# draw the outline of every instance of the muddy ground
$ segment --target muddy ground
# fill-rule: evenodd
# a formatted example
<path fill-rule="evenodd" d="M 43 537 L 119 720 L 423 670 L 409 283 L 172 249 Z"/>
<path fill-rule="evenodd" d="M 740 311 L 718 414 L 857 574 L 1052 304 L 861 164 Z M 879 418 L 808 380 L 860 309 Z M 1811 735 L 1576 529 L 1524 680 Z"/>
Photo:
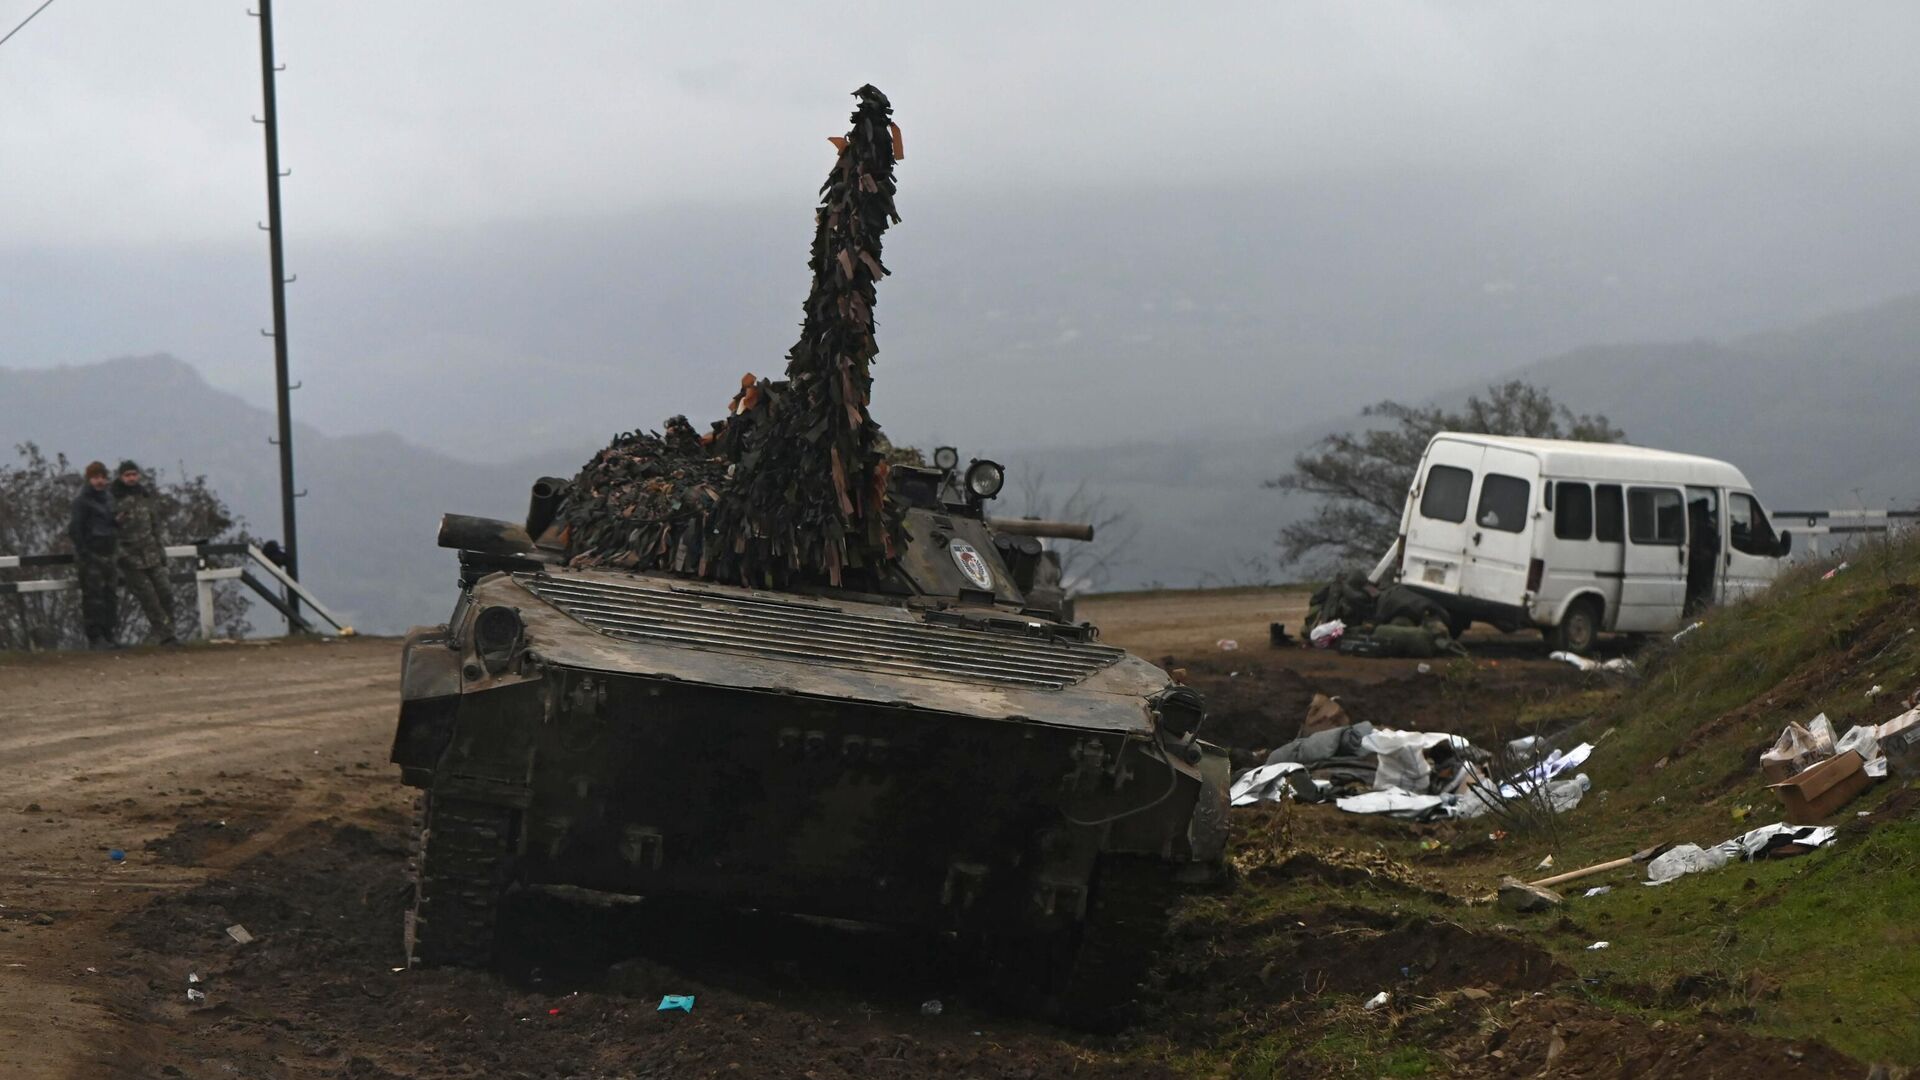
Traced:
<path fill-rule="evenodd" d="M 1004 1015 L 983 991 L 970 959 L 942 942 L 719 911 L 525 900 L 515 924 L 547 928 L 514 938 L 504 974 L 401 968 L 411 798 L 384 761 L 396 704 L 397 643 L 362 641 L 0 659 L 0 1075 L 28 1077 L 983 1077 L 1233 1075 L 1352 1076 L 1338 1055 L 1264 1060 L 1256 1048 L 1278 1033 L 1363 1023 L 1465 1076 L 1627 1076 L 1862 1075 L 1831 1050 L 1745 1036 L 1705 1021 L 1684 1028 L 1622 1017 L 1582 1002 L 1552 958 L 1534 947 L 1435 915 L 1398 912 L 1394 889 L 1451 904 L 1438 887 L 1363 856 L 1253 858 L 1239 894 L 1196 901 L 1135 1027 L 1118 1035 L 1090 1036 Z M 1173 656 L 1216 703 L 1214 736 L 1249 754 L 1291 736 L 1313 691 L 1338 693 L 1359 720 L 1474 731 L 1506 702 L 1573 684 L 1573 674 L 1515 643 L 1488 641 L 1472 670 L 1418 672 L 1413 662 L 1345 660 L 1246 642 L 1231 652 L 1193 629 L 1141 643 L 1186 648 Z M 1276 912 L 1260 908 L 1261 891 L 1302 883 L 1361 896 Z M 1423 1005 L 1376 1016 L 1327 1005 L 1387 984 Z M 1271 822 L 1263 810 L 1241 818 L 1241 853 L 1258 853 Z M 692 1013 L 656 1011 L 662 994 L 694 994 Z"/>

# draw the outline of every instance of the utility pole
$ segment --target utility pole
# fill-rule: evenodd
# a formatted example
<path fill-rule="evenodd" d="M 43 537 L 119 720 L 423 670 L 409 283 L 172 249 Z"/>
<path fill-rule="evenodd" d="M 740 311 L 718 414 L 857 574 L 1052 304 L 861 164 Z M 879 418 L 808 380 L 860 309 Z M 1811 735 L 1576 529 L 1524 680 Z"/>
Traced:
<path fill-rule="evenodd" d="M 302 493 L 295 491 L 292 439 L 285 288 L 291 280 L 284 274 L 284 251 L 280 183 L 283 174 L 279 160 L 275 77 L 277 70 L 273 46 L 271 0 L 257 0 L 258 10 L 250 13 L 259 19 L 264 116 L 255 120 L 264 125 L 268 220 L 264 228 L 269 235 L 274 330 L 262 332 L 274 341 L 278 435 L 275 441 L 279 454 L 285 568 L 289 576 L 298 579 L 295 499 Z M 284 593 L 289 612 L 298 613 L 298 600 L 290 589 Z M 295 629 L 290 618 L 288 631 Z"/>

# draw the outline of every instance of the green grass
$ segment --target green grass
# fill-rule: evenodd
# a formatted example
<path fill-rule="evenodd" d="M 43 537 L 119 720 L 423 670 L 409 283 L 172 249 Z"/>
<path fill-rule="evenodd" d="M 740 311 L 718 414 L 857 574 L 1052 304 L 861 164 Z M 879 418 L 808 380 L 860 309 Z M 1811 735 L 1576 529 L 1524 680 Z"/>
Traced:
<path fill-rule="evenodd" d="M 1548 850 L 1562 871 L 1620 856 L 1659 841 L 1712 844 L 1782 817 L 1777 798 L 1757 770 L 1756 756 L 1788 724 L 1826 712 L 1839 736 L 1855 723 L 1881 723 L 1902 711 L 1898 702 L 1920 684 L 1920 542 L 1910 541 L 1852 553 L 1850 570 L 1821 581 L 1825 566 L 1801 567 L 1753 602 L 1709 613 L 1704 626 L 1675 645 L 1658 644 L 1641 655 L 1645 678 L 1633 685 L 1530 705 L 1515 720 L 1516 729 L 1575 727 L 1599 748 L 1587 766 L 1594 792 L 1547 837 L 1515 837 L 1505 855 L 1455 859 L 1419 851 L 1414 840 L 1386 845 L 1389 852 L 1464 887 L 1487 888 L 1502 869 L 1522 875 Z M 1910 814 L 1867 830 L 1850 829 L 1830 848 L 1795 859 L 1734 865 L 1657 888 L 1644 887 L 1624 871 L 1564 886 L 1572 928 L 1546 933 L 1534 921 L 1512 920 L 1581 973 L 1588 995 L 1617 1007 L 1682 1018 L 1707 1011 L 1780 1036 L 1820 1038 L 1861 1059 L 1920 1062 L 1920 815 Z M 1902 785 L 1898 778 L 1871 789 L 1830 823 L 1843 824 L 1892 797 Z M 1592 884 L 1611 884 L 1611 894 L 1586 900 L 1578 895 Z M 1612 942 L 1605 952 L 1584 951 L 1591 939 Z M 1478 909 L 1462 921 L 1494 918 Z"/>
<path fill-rule="evenodd" d="M 1549 852 L 1560 871 L 1619 857 L 1662 840 L 1711 845 L 1782 817 L 1777 798 L 1757 769 L 1757 756 L 1787 724 L 1826 712 L 1839 735 L 1856 723 L 1879 723 L 1901 712 L 1900 701 L 1920 683 L 1920 540 L 1853 552 L 1849 571 L 1821 581 L 1826 566 L 1801 567 L 1753 602 L 1710 612 L 1703 627 L 1675 645 L 1661 642 L 1641 652 L 1642 679 L 1516 704 L 1502 729 L 1564 731 L 1598 744 L 1587 769 L 1595 787 L 1578 809 L 1555 820 L 1553 831 L 1488 843 L 1485 819 L 1436 829 L 1359 831 L 1349 822 L 1301 812 L 1292 824 L 1299 841 L 1370 848 L 1439 878 L 1459 896 L 1488 895 L 1503 872 L 1534 878 L 1533 865 Z M 1920 1065 L 1920 856 L 1920 813 L 1845 829 L 1835 846 L 1797 858 L 1731 866 L 1654 889 L 1626 870 L 1563 886 L 1568 901 L 1550 916 L 1517 917 L 1490 905 L 1446 909 L 1444 917 L 1489 933 L 1499 923 L 1552 952 L 1582 976 L 1566 990 L 1615 1009 L 1684 1022 L 1708 1014 L 1788 1038 L 1818 1038 L 1858 1058 Z M 1306 1055 L 1368 1047 L 1365 1028 L 1332 1026 L 1313 1035 L 1320 1052 L 1278 1036 L 1241 1049 L 1233 1075 L 1255 1076 L 1266 1049 Z M 1338 891 L 1292 882 L 1285 888 L 1234 900 L 1223 920 L 1271 918 L 1288 904 L 1328 903 Z M 1426 897 L 1359 890 L 1340 899 L 1407 914 L 1444 913 Z M 1888 802 L 1904 785 L 1897 779 L 1878 785 L 1835 816 L 1832 824 L 1860 824 L 1857 814 Z M 1376 1052 L 1352 1069 L 1355 1075 L 1394 1075 Z M 1597 883 L 1613 886 L 1609 895 L 1588 899 L 1579 895 Z M 1438 851 L 1419 848 L 1426 837 L 1444 841 Z M 1596 939 L 1611 942 L 1606 951 L 1585 950 Z"/>

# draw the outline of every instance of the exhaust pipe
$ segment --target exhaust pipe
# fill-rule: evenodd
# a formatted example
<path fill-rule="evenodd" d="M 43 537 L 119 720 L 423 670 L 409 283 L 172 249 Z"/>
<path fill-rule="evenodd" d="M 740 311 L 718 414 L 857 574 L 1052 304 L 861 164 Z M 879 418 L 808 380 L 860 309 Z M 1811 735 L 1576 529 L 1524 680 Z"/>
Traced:
<path fill-rule="evenodd" d="M 527 536 L 537 541 L 547 530 L 552 523 L 571 486 L 570 481 L 563 478 L 547 476 L 537 479 L 532 486 L 525 528 Z"/>

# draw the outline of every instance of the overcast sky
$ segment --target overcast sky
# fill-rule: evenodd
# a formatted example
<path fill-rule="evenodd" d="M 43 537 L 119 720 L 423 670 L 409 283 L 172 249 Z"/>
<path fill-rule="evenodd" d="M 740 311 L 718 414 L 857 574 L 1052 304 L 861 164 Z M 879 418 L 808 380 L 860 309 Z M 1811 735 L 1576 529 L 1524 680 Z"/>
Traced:
<path fill-rule="evenodd" d="M 803 295 L 807 213 L 858 84 L 871 81 L 890 94 L 905 132 L 901 226 L 888 244 L 896 279 L 881 288 L 881 420 L 937 428 L 914 356 L 1006 377 L 1051 348 L 1076 359 L 1048 387 L 1097 378 L 1121 422 L 1112 426 L 1058 407 L 998 407 L 961 431 L 1010 440 L 1045 423 L 1064 441 L 1169 434 L 1214 415 L 1239 425 L 1300 423 L 1285 401 L 1325 408 L 1477 378 L 1595 338 L 1734 333 L 1919 288 L 1910 202 L 1919 171 L 1920 4 L 1523 2 L 858 4 L 279 0 L 281 110 L 295 355 L 308 419 L 339 430 L 421 425 L 423 439 L 474 452 L 449 432 L 468 405 L 451 389 L 430 402 L 437 372 L 466 371 L 476 396 L 531 376 L 576 397 L 628 361 L 667 407 L 715 412 L 739 369 L 774 370 Z M 0 366 L 36 366 L 170 350 L 252 400 L 268 401 L 262 175 L 256 23 L 237 0 L 58 0 L 0 53 Z M 1169 401 L 1164 363 L 1181 363 L 1182 317 L 1211 315 L 1206 362 Z M 1023 326 L 969 351 L 956 328 L 997 318 Z M 732 326 L 712 348 L 676 323 Z M 0 0 L 1 33 L 39 0 Z M 1255 377 L 1287 389 L 1253 401 L 1238 383 Z M 1098 296 L 1061 283 L 1109 272 Z M 1241 230 L 1214 210 L 1260 219 Z"/>

